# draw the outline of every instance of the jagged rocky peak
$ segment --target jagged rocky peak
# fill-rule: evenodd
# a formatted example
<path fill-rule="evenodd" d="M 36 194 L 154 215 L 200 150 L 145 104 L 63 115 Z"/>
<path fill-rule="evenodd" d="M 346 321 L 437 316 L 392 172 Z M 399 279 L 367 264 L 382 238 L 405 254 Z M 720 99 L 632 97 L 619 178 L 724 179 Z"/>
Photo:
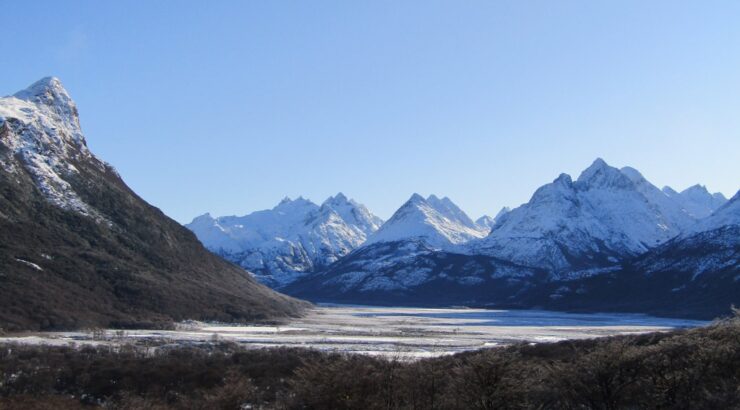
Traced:
<path fill-rule="evenodd" d="M 99 220 L 104 219 L 81 199 L 68 180 L 70 175 L 79 173 L 81 165 L 90 166 L 101 172 L 109 172 L 116 173 L 114 169 L 98 159 L 88 150 L 79 123 L 76 105 L 58 79 L 51 77 L 36 82 L 26 89 L 11 96 L 0 98 L 0 117 L 2 137 L 0 142 L 6 149 L 6 155 L 0 155 L 0 165 L 8 172 L 18 172 L 23 169 L 33 176 L 34 182 L 48 200 L 60 207 L 94 217 Z"/>
<path fill-rule="evenodd" d="M 505 206 L 501 208 L 494 218 L 494 220 L 498 220 L 502 217 L 507 214 L 511 211 L 511 208 L 507 206 Z"/>
<path fill-rule="evenodd" d="M 678 195 L 679 195 L 679 193 L 669 186 L 665 186 L 660 190 L 668 196 L 671 197 Z"/>
<path fill-rule="evenodd" d="M 529 202 L 531 204 L 556 202 L 560 201 L 565 197 L 569 197 L 575 194 L 574 185 L 570 175 L 562 172 L 553 182 L 542 186 L 535 191 Z"/>
<path fill-rule="evenodd" d="M 686 189 L 679 194 L 685 197 L 690 198 L 696 201 L 704 201 L 711 202 L 713 205 L 720 206 L 726 202 L 727 198 L 720 192 L 712 193 L 709 192 L 705 185 L 696 184 Z"/>
<path fill-rule="evenodd" d="M 322 208 L 329 209 L 336 213 L 345 221 L 351 225 L 355 225 L 365 233 L 366 236 L 378 230 L 383 223 L 383 220 L 370 212 L 368 208 L 354 200 L 350 199 L 341 192 L 329 198 L 322 203 Z"/>
<path fill-rule="evenodd" d="M 546 268 L 564 272 L 577 266 L 588 267 L 611 263 L 625 257 L 631 257 L 674 237 L 696 221 L 685 212 L 666 194 L 650 183 L 635 169 L 628 167 L 620 169 L 610 166 L 602 159 L 598 158 L 573 182 L 567 174 L 562 174 L 551 183 L 543 186 L 536 191 L 529 202 L 511 211 L 499 220 L 486 239 L 470 244 L 473 252 L 481 252 L 526 265 Z"/>
<path fill-rule="evenodd" d="M 55 77 L 45 77 L 13 95 L 16 98 L 38 104 L 43 104 L 55 107 L 63 107 L 69 109 L 69 115 L 77 117 L 78 115 L 76 105 L 59 79 Z"/>
<path fill-rule="evenodd" d="M 727 200 L 710 215 L 705 218 L 700 220 L 687 234 L 691 234 L 696 232 L 713 230 L 728 226 L 736 226 L 740 225 L 740 189 L 731 199 Z"/>
<path fill-rule="evenodd" d="M 291 199 L 286 197 L 273 209 L 258 211 L 243 216 L 221 217 L 213 219 L 210 215 L 196 218 L 185 226 L 193 231 L 206 247 L 256 274 L 258 279 L 275 287 L 281 287 L 312 271 L 335 261 L 357 247 L 382 224 L 382 220 L 373 214 L 363 205 L 340 193 L 326 199 L 320 206 L 302 197 Z"/>
<path fill-rule="evenodd" d="M 662 189 L 662 192 L 669 198 L 675 202 L 689 215 L 698 219 L 704 218 L 710 215 L 716 210 L 727 202 L 727 200 L 722 193 L 710 193 L 704 185 L 696 184 L 680 192 L 680 193 L 667 186 Z"/>
<path fill-rule="evenodd" d="M 415 241 L 422 241 L 430 246 L 442 249 L 450 249 L 476 238 L 480 238 L 486 235 L 487 231 L 474 223 L 463 211 L 448 198 L 439 198 L 432 194 L 426 199 L 417 193 L 414 193 L 375 234 L 369 237 L 364 246 L 382 242 Z"/>
<path fill-rule="evenodd" d="M 477 226 L 473 220 L 453 202 L 446 196 L 441 199 L 433 194 L 427 198 L 427 202 L 446 217 L 452 220 L 456 220 L 470 228 L 477 228 Z"/>
<path fill-rule="evenodd" d="M 304 198 L 300 196 L 293 200 L 286 196 L 286 197 L 279 202 L 279 204 L 272 209 L 281 213 L 289 213 L 306 212 L 317 209 L 320 207 L 308 199 Z"/>
<path fill-rule="evenodd" d="M 511 207 L 503 206 L 499 211 L 493 218 L 487 215 L 484 215 L 475 221 L 476 225 L 480 227 L 484 228 L 489 231 L 494 227 L 496 223 L 502 220 L 505 216 L 507 214 L 511 211 Z"/>
<path fill-rule="evenodd" d="M 344 194 L 340 192 L 335 195 L 328 198 L 324 201 L 324 204 L 337 205 L 349 204 L 351 202 L 349 198 Z"/>
<path fill-rule="evenodd" d="M 82 134 L 77 107 L 75 103 L 59 79 L 55 77 L 46 77 L 29 86 L 25 89 L 15 93 L 12 97 L 32 104 L 41 109 L 47 116 L 52 118 L 56 122 L 63 124 L 62 128 L 75 143 L 84 145 L 84 138 Z"/>
<path fill-rule="evenodd" d="M 78 150 L 87 151 L 85 142 L 80 126 L 76 105 L 60 81 L 54 77 L 48 77 L 38 81 L 27 88 L 11 96 L 0 98 L 0 122 L 9 124 L 3 124 L 6 134 L 15 136 L 14 146 L 15 150 L 30 149 L 30 145 L 35 145 L 35 148 L 62 153 L 71 148 Z"/>
<path fill-rule="evenodd" d="M 582 172 L 576 182 L 578 187 L 583 189 L 608 188 L 623 189 L 632 187 L 634 182 L 631 176 L 642 180 L 642 176 L 635 170 L 631 168 L 627 168 L 626 174 L 614 167 L 609 166 L 603 159 L 597 158 L 591 165 Z"/>
<path fill-rule="evenodd" d="M 209 212 L 207 212 L 194 218 L 191 223 L 196 223 L 211 222 L 215 220 Z"/>
<path fill-rule="evenodd" d="M 488 215 L 483 215 L 475 221 L 476 225 L 484 229 L 486 229 L 490 230 L 493 226 L 495 223 L 495 219 L 492 217 Z"/>

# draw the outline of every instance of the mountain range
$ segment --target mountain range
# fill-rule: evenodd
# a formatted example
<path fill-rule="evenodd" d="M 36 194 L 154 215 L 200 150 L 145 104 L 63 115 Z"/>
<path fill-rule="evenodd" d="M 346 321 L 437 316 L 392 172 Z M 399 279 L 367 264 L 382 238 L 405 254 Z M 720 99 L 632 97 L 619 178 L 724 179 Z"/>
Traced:
<path fill-rule="evenodd" d="M 160 326 L 184 319 L 234 321 L 274 320 L 300 314 L 307 304 L 275 292 L 260 284 L 242 269 L 207 251 L 192 233 L 135 194 L 123 181 L 114 168 L 90 153 L 81 129 L 77 107 L 58 79 L 49 76 L 12 96 L 0 98 L 0 255 L 0 328 L 8 330 L 61 329 L 105 326 L 126 327 Z"/>
<path fill-rule="evenodd" d="M 316 271 L 328 266 L 359 246 L 383 224 L 382 220 L 368 211 L 366 207 L 340 193 L 325 200 L 320 206 L 302 197 L 293 200 L 286 198 L 271 210 L 258 211 L 245 216 L 230 216 L 214 218 L 208 214 L 199 216 L 185 226 L 193 231 L 210 250 L 254 273 L 262 282 L 278 288 L 294 281 L 307 273 Z"/>
<path fill-rule="evenodd" d="M 77 106 L 57 78 L 41 79 L 24 90 L 0 100 L 0 328 L 11 330 L 56 329 L 104 326 L 127 327 L 159 326 L 185 319 L 228 321 L 272 321 L 301 314 L 309 304 L 269 289 L 264 284 L 294 296 L 315 301 L 429 306 L 454 305 L 595 311 L 614 310 L 709 318 L 728 312 L 731 303 L 740 304 L 740 194 L 728 199 L 697 184 L 679 193 L 669 187 L 657 188 L 632 167 L 615 168 L 598 158 L 575 179 L 565 174 L 536 190 L 527 204 L 473 220 L 447 197 L 413 195 L 385 222 L 359 203 L 340 193 L 318 204 L 304 198 L 285 199 L 271 209 L 240 216 L 199 216 L 184 228 L 139 197 L 126 185 L 114 168 L 91 153 L 81 129 Z"/>
<path fill-rule="evenodd" d="M 729 201 L 720 193 L 712 194 L 699 184 L 678 193 L 669 187 L 659 189 L 632 167 L 615 168 L 598 158 L 574 180 L 565 173 L 536 190 L 529 202 L 513 209 L 504 208 L 493 218 L 484 216 L 474 221 L 449 199 L 414 194 L 386 221 L 357 236 L 325 263 L 305 265 L 287 280 L 267 283 L 289 294 L 317 301 L 353 303 L 381 303 L 427 305 L 463 304 L 468 305 L 632 310 L 631 305 L 666 314 L 712 315 L 738 301 L 738 243 L 731 238 L 739 223 L 735 197 Z M 684 293 L 702 294 L 694 288 L 705 281 L 726 285 L 714 307 L 679 307 L 691 300 Z M 654 298 L 654 303 L 639 302 L 631 296 L 640 292 L 617 294 L 609 290 L 627 278 L 656 294 L 668 292 L 664 298 Z M 240 252 L 248 254 L 258 251 L 263 258 L 270 255 L 261 249 L 270 241 L 243 243 Z M 195 222 L 188 225 L 209 248 L 223 254 Z M 678 271 L 703 272 L 688 277 Z M 210 218 L 209 229 L 222 220 Z M 250 225 L 238 223 L 245 230 L 253 229 Z M 263 270 L 257 277 L 270 275 Z M 239 263 L 248 269 L 255 269 L 245 263 Z M 331 228 L 320 232 L 327 236 Z"/>

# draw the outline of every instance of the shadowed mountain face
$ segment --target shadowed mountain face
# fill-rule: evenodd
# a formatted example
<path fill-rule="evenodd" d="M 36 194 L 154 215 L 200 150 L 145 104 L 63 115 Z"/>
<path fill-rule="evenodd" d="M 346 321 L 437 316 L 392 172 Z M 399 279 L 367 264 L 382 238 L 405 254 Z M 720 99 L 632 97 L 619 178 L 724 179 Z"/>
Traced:
<path fill-rule="evenodd" d="M 79 126 L 76 107 L 58 80 L 47 77 L 14 96 L 0 98 L 0 255 L 0 327 L 7 329 L 53 329 L 98 326 L 145 326 L 186 319 L 234 321 L 272 320 L 301 313 L 305 303 L 277 293 L 259 284 L 245 271 L 208 252 L 192 233 L 140 198 L 126 186 L 114 169 L 89 152 Z"/>

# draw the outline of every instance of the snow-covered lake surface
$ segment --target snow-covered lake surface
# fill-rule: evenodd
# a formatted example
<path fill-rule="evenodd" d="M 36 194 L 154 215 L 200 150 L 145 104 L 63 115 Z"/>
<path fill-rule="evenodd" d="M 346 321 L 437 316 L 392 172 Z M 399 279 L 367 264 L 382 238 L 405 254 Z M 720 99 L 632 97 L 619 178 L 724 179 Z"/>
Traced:
<path fill-rule="evenodd" d="M 635 314 L 576 314 L 546 311 L 522 310 L 491 310 L 456 308 L 444 309 L 338 306 L 322 306 L 311 310 L 306 316 L 279 326 L 250 326 L 191 322 L 179 324 L 177 330 L 147 330 L 23 333 L 0 338 L 0 343 L 48 344 L 53 345 L 114 345 L 130 344 L 160 346 L 193 345 L 223 341 L 229 341 L 253 348 L 281 346 L 306 347 L 323 350 L 388 356 L 409 359 L 435 356 L 520 342 L 547 342 L 659 331 L 704 325 L 708 322 L 677 319 L 659 318 Z"/>

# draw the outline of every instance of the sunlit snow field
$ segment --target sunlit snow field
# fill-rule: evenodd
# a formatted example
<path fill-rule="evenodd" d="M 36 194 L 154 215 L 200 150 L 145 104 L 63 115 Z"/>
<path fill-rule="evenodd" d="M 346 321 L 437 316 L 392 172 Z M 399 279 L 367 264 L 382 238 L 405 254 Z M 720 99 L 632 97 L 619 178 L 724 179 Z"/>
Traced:
<path fill-rule="evenodd" d="M 383 307 L 324 306 L 313 309 L 304 317 L 279 326 L 250 326 L 191 322 L 179 324 L 176 331 L 147 330 L 27 333 L 0 338 L 0 343 L 50 344 L 55 345 L 117 345 L 128 344 L 162 346 L 203 344 L 218 341 L 229 341 L 253 348 L 281 346 L 306 347 L 323 350 L 388 356 L 406 359 L 429 357 L 519 342 L 546 342 L 668 330 L 673 328 L 696 327 L 707 323 L 701 321 L 659 318 L 636 314 L 574 314 L 546 311 L 522 310 L 491 310 L 458 308 L 438 309 Z"/>

